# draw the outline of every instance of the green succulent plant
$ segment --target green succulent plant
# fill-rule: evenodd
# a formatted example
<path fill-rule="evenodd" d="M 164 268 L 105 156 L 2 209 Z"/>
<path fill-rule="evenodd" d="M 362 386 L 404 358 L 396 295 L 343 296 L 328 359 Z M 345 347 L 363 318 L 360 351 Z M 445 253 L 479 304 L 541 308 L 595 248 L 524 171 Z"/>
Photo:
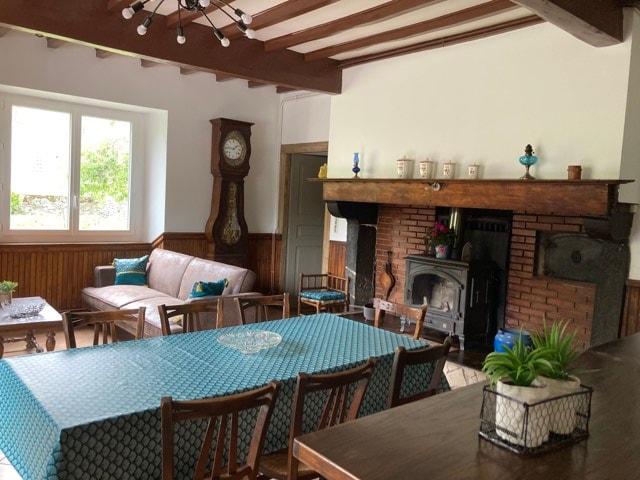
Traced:
<path fill-rule="evenodd" d="M 543 319 L 543 329 L 530 337 L 536 350 L 543 349 L 546 353 L 546 357 L 551 367 L 540 372 L 540 374 L 550 378 L 566 380 L 569 376 L 568 370 L 570 363 L 583 352 L 574 346 L 575 332 L 567 333 L 568 322 L 564 322 L 554 321 L 550 328 L 547 324 Z"/>
<path fill-rule="evenodd" d="M 0 283 L 0 292 L 12 292 L 18 287 L 18 283 L 11 281 L 5 280 L 1 282 Z"/>
<path fill-rule="evenodd" d="M 499 380 L 505 379 L 506 376 L 513 385 L 526 387 L 531 386 L 536 377 L 542 372 L 552 370 L 552 365 L 548 359 L 549 353 L 546 348 L 532 348 L 524 343 L 521 335 L 514 343 L 513 349 L 505 346 L 503 352 L 492 352 L 487 355 L 483 363 L 482 371 L 486 373 L 491 384 L 495 384 Z"/>

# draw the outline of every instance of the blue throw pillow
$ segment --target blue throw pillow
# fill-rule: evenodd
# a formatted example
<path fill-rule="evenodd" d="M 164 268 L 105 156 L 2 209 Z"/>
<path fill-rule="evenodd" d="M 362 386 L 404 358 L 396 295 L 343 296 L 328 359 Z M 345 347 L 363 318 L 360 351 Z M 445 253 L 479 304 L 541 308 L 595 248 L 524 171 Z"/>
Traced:
<path fill-rule="evenodd" d="M 115 282 L 116 285 L 146 285 L 146 270 L 149 257 L 150 256 L 146 255 L 140 258 L 124 259 L 115 258 L 113 262 L 116 271 Z"/>
<path fill-rule="evenodd" d="M 224 290 L 228 285 L 228 280 L 225 278 L 220 280 L 212 282 L 196 281 L 190 293 L 190 297 L 193 298 L 214 295 L 221 295 Z"/>

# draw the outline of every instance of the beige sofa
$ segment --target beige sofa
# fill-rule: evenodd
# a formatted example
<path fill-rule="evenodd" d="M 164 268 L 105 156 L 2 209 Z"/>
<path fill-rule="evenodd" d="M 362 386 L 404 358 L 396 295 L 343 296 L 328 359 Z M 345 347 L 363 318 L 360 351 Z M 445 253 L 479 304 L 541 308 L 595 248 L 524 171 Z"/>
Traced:
<path fill-rule="evenodd" d="M 82 289 L 82 300 L 85 307 L 91 310 L 107 310 L 146 307 L 144 336 L 158 336 L 162 334 L 159 317 L 158 306 L 162 304 L 173 305 L 196 301 L 209 301 L 224 297 L 230 297 L 225 301 L 224 326 L 241 324 L 241 320 L 232 301 L 233 297 L 244 294 L 255 295 L 255 292 L 250 293 L 256 277 L 255 273 L 247 269 L 157 248 L 151 252 L 147 268 L 147 286 L 129 285 L 115 285 L 115 268 L 111 266 L 99 266 L 95 268 L 95 286 Z M 188 297 L 196 281 L 212 282 L 225 278 L 229 281 L 221 296 L 210 296 L 195 298 Z M 210 318 L 205 321 L 204 328 L 216 328 L 216 318 Z M 175 324 L 170 327 L 175 332 L 181 331 L 181 325 Z"/>

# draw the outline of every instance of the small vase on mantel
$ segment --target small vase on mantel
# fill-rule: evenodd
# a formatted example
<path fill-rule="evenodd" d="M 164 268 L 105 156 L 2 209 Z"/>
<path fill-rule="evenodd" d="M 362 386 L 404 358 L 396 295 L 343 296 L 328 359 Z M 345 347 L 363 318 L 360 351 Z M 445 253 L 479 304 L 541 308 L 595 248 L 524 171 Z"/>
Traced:
<path fill-rule="evenodd" d="M 435 248 L 435 257 L 439 259 L 445 259 L 449 258 L 450 252 L 450 248 L 452 248 L 448 245 L 436 245 Z"/>

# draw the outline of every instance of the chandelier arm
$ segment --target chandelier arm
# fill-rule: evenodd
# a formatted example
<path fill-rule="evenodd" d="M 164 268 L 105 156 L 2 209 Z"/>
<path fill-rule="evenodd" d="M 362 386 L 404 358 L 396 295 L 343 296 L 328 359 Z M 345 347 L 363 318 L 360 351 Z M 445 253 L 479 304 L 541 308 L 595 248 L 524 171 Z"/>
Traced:
<path fill-rule="evenodd" d="M 217 4 L 216 0 L 214 0 L 210 3 L 213 5 L 220 11 L 223 13 L 229 18 L 236 24 L 237 24 L 239 20 L 236 19 L 224 9 L 220 6 Z M 224 4 L 228 6 L 226 3 L 222 2 Z"/>
<path fill-rule="evenodd" d="M 223 0 L 214 0 L 223 4 L 228 8 L 234 11 L 235 14 L 241 19 L 243 23 L 248 24 L 250 24 L 252 20 L 252 17 L 241 10 L 242 9 L 232 7 L 227 1 Z"/>
<path fill-rule="evenodd" d="M 217 39 L 219 40 L 222 46 L 227 47 L 230 43 L 229 39 L 227 39 L 224 35 L 213 23 L 206 13 L 207 12 L 201 11 L 201 14 L 204 16 L 211 26 Z"/>

